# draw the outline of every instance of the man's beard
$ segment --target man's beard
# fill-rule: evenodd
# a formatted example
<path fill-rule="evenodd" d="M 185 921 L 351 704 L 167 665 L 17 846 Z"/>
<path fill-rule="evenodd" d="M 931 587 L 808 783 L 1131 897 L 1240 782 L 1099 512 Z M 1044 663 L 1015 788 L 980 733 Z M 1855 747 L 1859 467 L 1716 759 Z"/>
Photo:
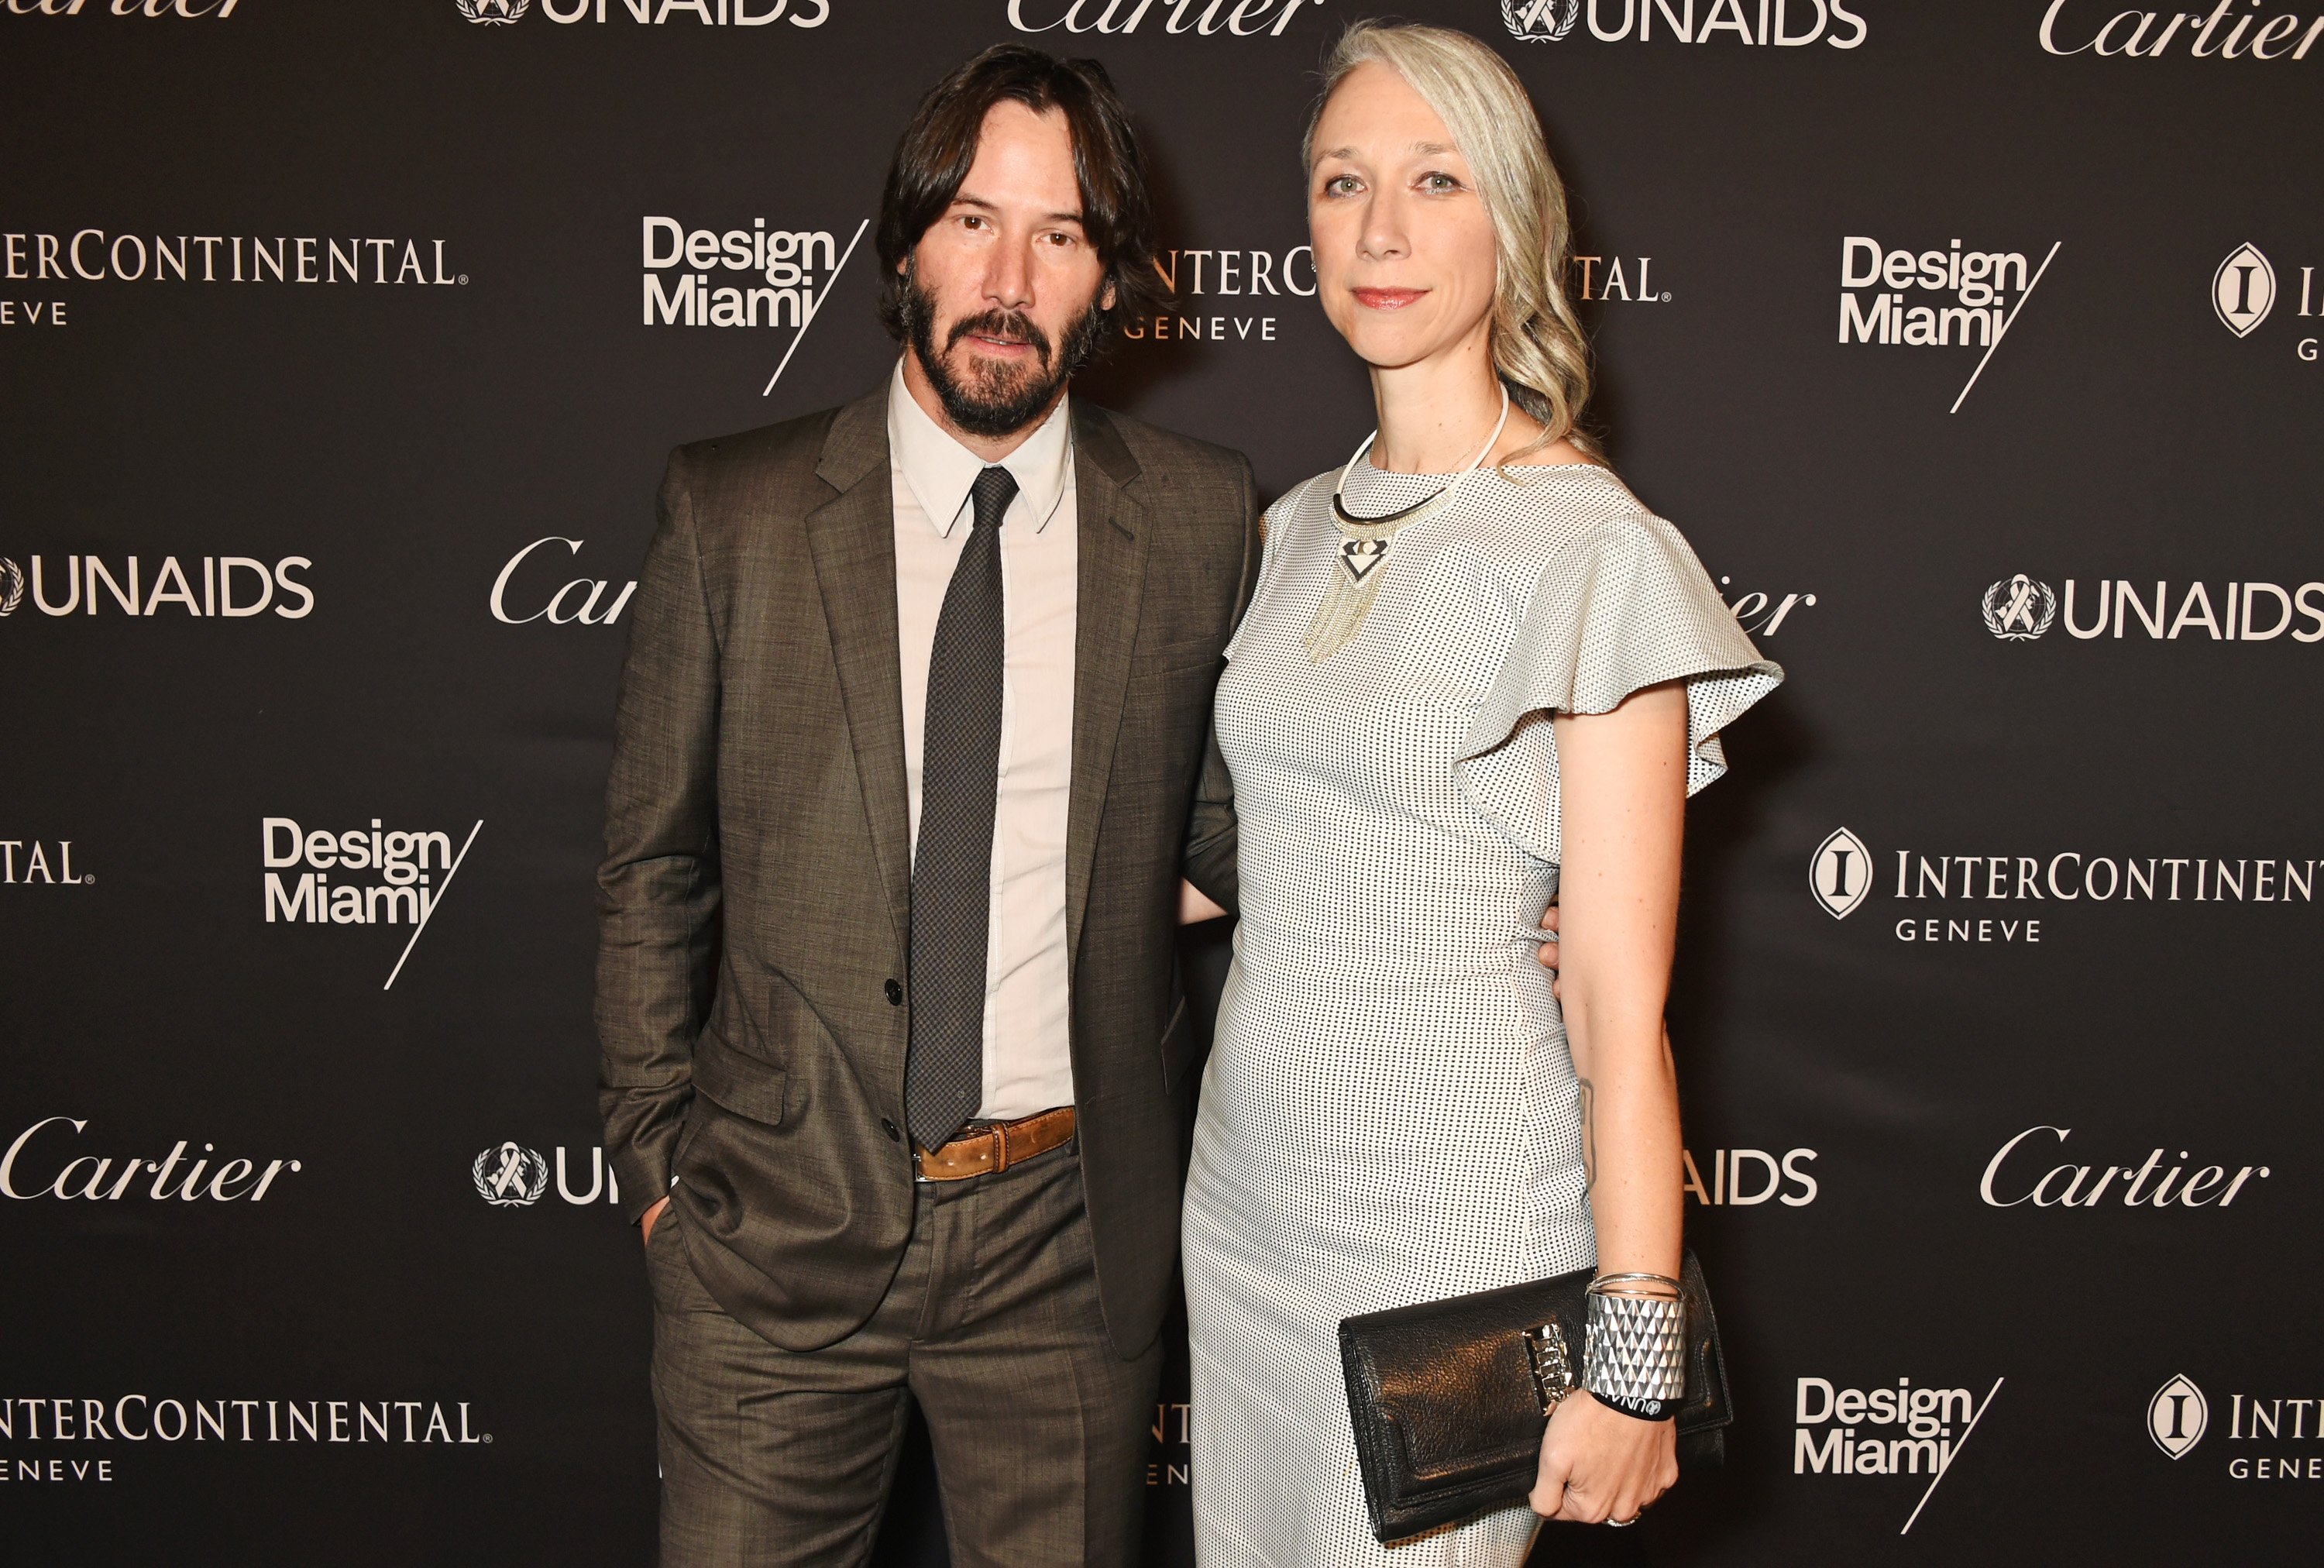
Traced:
<path fill-rule="evenodd" d="M 936 300 L 913 279 L 906 286 L 903 315 L 909 343 L 950 420 L 961 430 L 979 437 L 998 438 L 1017 432 L 1033 422 L 1050 404 L 1062 386 L 1093 357 L 1107 324 L 1095 300 L 1065 330 L 1062 352 L 1053 353 L 1048 337 L 1023 312 L 994 309 L 963 318 L 950 325 L 941 354 L 935 344 Z M 1016 365 L 976 362 L 965 377 L 955 375 L 945 356 L 962 338 L 973 333 L 1028 345 L 1039 358 L 1037 365 Z"/>

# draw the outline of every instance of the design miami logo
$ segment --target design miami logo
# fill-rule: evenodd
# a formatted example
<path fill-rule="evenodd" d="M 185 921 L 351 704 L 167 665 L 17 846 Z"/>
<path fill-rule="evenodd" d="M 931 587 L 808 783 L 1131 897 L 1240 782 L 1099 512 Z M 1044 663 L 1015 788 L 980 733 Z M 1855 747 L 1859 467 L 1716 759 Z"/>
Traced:
<path fill-rule="evenodd" d="M 2208 1424 L 2208 1404 L 2200 1388 L 2183 1374 L 2174 1375 L 2156 1391 L 2148 1407 L 2146 1420 L 2148 1434 L 2166 1456 L 2176 1462 L 2194 1448 L 2203 1436 Z"/>
<path fill-rule="evenodd" d="M 1863 841 L 1844 826 L 1838 828 L 1817 847 L 1811 860 L 1810 889 L 1818 904 L 1836 919 L 1845 919 L 1870 895 L 1871 855 Z"/>
<path fill-rule="evenodd" d="M 2220 322 L 2239 338 L 2246 337 L 2266 319 L 2275 300 L 2276 282 L 2273 269 L 2265 255 L 2247 241 L 2224 259 L 2216 272 L 2211 285 L 2212 305 Z"/>

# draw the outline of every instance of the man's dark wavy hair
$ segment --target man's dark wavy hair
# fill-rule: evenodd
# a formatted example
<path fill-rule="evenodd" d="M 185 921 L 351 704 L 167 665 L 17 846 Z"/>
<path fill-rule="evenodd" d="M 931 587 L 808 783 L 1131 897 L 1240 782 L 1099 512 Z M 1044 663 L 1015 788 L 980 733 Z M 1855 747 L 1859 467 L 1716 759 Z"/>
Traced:
<path fill-rule="evenodd" d="M 973 162 L 985 116 L 999 102 L 1013 100 L 1039 114 L 1056 110 L 1065 116 L 1073 146 L 1084 228 L 1116 294 L 1111 308 L 1100 312 L 1107 338 L 1125 322 L 1157 307 L 1165 295 L 1154 264 L 1154 223 L 1142 148 L 1127 110 L 1102 64 L 1093 60 L 1062 60 L 1025 45 L 1006 42 L 989 48 L 954 70 L 925 97 L 899 140 L 883 193 L 877 238 L 882 277 L 880 318 L 892 337 L 905 338 L 908 279 L 897 269 L 953 201 Z"/>

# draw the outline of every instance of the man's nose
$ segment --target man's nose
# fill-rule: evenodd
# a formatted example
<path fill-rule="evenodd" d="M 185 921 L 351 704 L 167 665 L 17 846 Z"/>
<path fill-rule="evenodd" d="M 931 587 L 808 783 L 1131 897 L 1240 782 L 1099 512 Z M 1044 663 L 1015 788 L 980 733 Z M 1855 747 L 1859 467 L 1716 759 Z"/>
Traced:
<path fill-rule="evenodd" d="M 1032 270 L 1027 244 L 1011 241 L 996 247 L 990 262 L 984 281 L 984 295 L 993 304 L 1005 309 L 1020 310 L 1029 307 L 1033 301 Z"/>

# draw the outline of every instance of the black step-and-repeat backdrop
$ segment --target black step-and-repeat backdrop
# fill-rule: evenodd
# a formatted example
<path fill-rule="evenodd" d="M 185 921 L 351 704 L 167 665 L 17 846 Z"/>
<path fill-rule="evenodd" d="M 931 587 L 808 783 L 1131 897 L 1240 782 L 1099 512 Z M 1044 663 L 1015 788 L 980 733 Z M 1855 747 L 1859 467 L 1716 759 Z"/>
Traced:
<path fill-rule="evenodd" d="M 1151 133 L 1174 307 L 1140 322 L 1086 392 L 1251 454 L 1269 496 L 1342 457 L 1370 424 L 1366 385 L 1314 302 L 1295 146 L 1321 54 L 1356 0 L 7 0 L 0 34 L 0 1549 L 12 1563 L 638 1563 L 650 1558 L 654 1499 L 646 1287 L 595 1128 L 592 879 L 613 685 L 666 449 L 853 397 L 888 366 L 866 233 L 897 128 L 943 69 L 1004 38 L 1102 59 Z M 1701 1563 L 2292 1561 L 2324 1514 L 2324 1353 L 2318 1349 L 2320 683 L 2324 664 L 2324 8 L 2293 0 L 2119 12 L 2113 0 L 1410 0 L 1400 10 L 1489 39 L 1531 85 L 1574 193 L 1612 453 L 1638 493 L 1685 529 L 1742 623 L 1792 680 L 1731 737 L 1734 775 L 1697 801 L 1674 1026 L 1686 1104 L 1686 1213 L 1720 1296 L 1740 1414 L 1727 1471 L 1682 1485 L 1637 1532 L 1552 1530 L 1537 1560 Z M 1154 1421 L 1151 1561 L 1189 1563 L 1184 1362 Z M 901 1480 L 882 1560 L 940 1563 L 939 1503 L 922 1459 Z M 1222 948 L 1213 932 L 1185 955 L 1214 988 Z"/>

